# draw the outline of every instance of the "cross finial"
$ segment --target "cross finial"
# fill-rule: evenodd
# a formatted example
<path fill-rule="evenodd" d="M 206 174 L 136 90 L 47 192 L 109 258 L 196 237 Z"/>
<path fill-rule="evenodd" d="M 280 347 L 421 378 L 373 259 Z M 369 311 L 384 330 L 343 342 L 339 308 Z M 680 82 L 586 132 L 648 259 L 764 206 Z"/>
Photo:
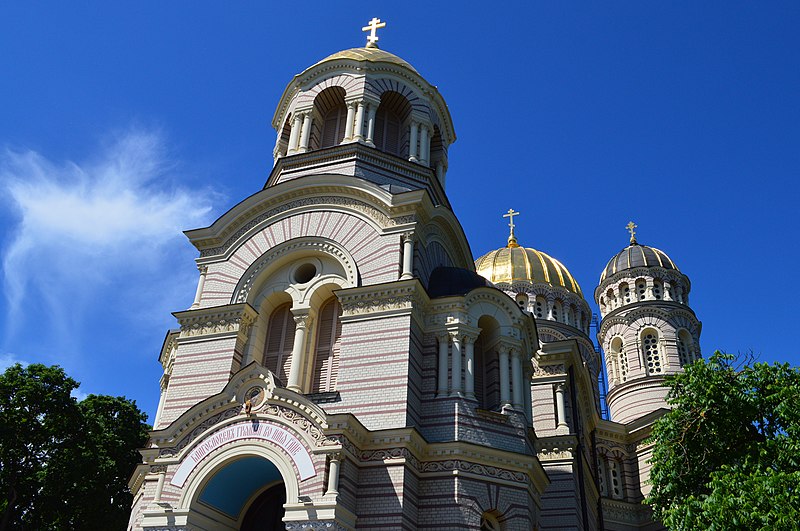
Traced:
<path fill-rule="evenodd" d="M 630 237 L 630 244 L 637 244 L 637 242 L 635 236 L 635 230 L 638 226 L 632 221 L 629 221 L 629 222 L 626 226 L 631 236 Z"/>
<path fill-rule="evenodd" d="M 502 216 L 510 218 L 509 219 L 510 234 L 508 240 L 508 248 L 519 247 L 514 232 L 515 225 L 513 221 L 514 216 L 521 214 L 513 210 L 514 209 L 509 209 L 507 213 Z"/>
<path fill-rule="evenodd" d="M 386 26 L 386 22 L 381 22 L 380 19 L 374 17 L 369 23 L 369 25 L 362 28 L 363 32 L 369 31 L 370 33 L 367 37 L 367 42 L 366 47 L 373 47 L 377 48 L 377 42 L 379 39 L 376 34 L 377 29 L 382 28 Z"/>

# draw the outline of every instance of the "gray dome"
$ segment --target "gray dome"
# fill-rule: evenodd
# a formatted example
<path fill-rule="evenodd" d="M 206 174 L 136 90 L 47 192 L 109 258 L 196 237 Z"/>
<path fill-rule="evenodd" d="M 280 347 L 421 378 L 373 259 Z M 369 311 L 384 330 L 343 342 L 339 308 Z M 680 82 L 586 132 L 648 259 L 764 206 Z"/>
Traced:
<path fill-rule="evenodd" d="M 600 278 L 600 283 L 617 273 L 628 269 L 632 269 L 638 267 L 658 267 L 669 270 L 680 271 L 667 254 L 660 250 L 653 247 L 638 244 L 634 242 L 622 250 L 611 259 L 602 272 Z"/>

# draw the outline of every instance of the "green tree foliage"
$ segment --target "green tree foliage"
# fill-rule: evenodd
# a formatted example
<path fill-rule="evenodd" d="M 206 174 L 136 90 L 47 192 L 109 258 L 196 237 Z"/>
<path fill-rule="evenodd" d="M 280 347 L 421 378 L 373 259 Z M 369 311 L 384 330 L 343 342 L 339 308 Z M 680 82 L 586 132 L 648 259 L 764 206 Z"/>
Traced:
<path fill-rule="evenodd" d="M 146 443 L 149 426 L 145 423 L 146 417 L 132 401 L 119 397 L 90 395 L 79 403 L 70 393 L 80 385 L 67 376 L 61 368 L 35 364 L 24 367 L 18 364 L 9 368 L 0 377 L 0 484 L 2 492 L 0 529 L 126 529 L 132 496 L 127 490 L 127 481 L 136 464 L 141 460 L 137 450 Z"/>
<path fill-rule="evenodd" d="M 668 377 L 669 392 L 668 401 L 673 408 L 655 423 L 651 439 L 654 444 L 651 475 L 652 490 L 646 502 L 651 505 L 657 518 L 672 530 L 726 530 L 733 529 L 796 530 L 800 525 L 800 370 L 785 364 L 737 364 L 734 356 L 716 352 L 709 360 L 700 360 L 686 368 L 683 373 Z"/>

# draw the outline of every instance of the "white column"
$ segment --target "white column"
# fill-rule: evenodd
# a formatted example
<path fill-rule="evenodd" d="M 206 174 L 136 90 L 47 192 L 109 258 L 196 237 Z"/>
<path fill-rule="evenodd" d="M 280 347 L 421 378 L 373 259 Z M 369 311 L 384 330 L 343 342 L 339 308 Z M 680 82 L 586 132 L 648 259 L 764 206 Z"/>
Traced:
<path fill-rule="evenodd" d="M 366 139 L 365 140 L 368 145 L 374 146 L 373 140 L 374 136 L 375 119 L 376 115 L 377 107 L 376 105 L 371 103 L 368 108 L 367 129 Z"/>
<path fill-rule="evenodd" d="M 302 126 L 300 138 L 300 145 L 298 151 L 301 152 L 305 152 L 308 150 L 311 131 L 312 125 L 312 114 L 309 110 L 309 112 L 304 113 Z"/>
<path fill-rule="evenodd" d="M 648 300 L 654 300 L 654 296 L 653 292 L 654 282 L 652 278 L 647 278 L 646 281 L 646 286 L 645 299 Z"/>
<path fill-rule="evenodd" d="M 557 418 L 557 428 L 567 428 L 568 426 L 566 422 L 565 397 L 565 387 L 563 383 L 556 385 L 556 396 Z"/>
<path fill-rule="evenodd" d="M 338 494 L 339 474 L 340 463 L 342 458 L 341 454 L 335 453 L 337 454 L 331 454 L 329 463 L 328 484 L 325 496 L 334 496 Z"/>
<path fill-rule="evenodd" d="M 451 333 L 452 347 L 452 366 L 451 389 L 450 396 L 461 396 L 463 374 L 462 376 L 462 358 L 460 334 L 456 332 Z"/>
<path fill-rule="evenodd" d="M 208 267 L 204 265 L 198 266 L 198 267 L 200 274 L 194 300 L 190 308 L 190 309 L 194 309 L 199 308 L 202 294 L 204 288 L 204 284 L 206 279 L 206 275 Z"/>
<path fill-rule="evenodd" d="M 547 302 L 547 320 L 554 320 L 553 312 L 554 308 L 554 301 L 550 299 L 547 299 L 546 304 Z"/>
<path fill-rule="evenodd" d="M 402 273 L 400 277 L 401 280 L 405 280 L 413 278 L 413 257 L 414 253 L 413 236 L 410 232 L 403 235 L 403 256 Z"/>
<path fill-rule="evenodd" d="M 417 152 L 418 136 L 418 132 L 419 124 L 415 121 L 412 120 L 410 127 L 409 157 L 409 161 L 418 162 Z"/>
<path fill-rule="evenodd" d="M 301 392 L 301 380 L 306 337 L 307 327 L 309 323 L 309 316 L 306 314 L 293 315 L 296 325 L 295 334 L 287 388 L 298 393 Z"/>
<path fill-rule="evenodd" d="M 522 371 L 521 354 L 518 349 L 513 349 L 511 363 L 512 381 L 513 403 L 514 408 L 521 411 L 523 404 Z"/>
<path fill-rule="evenodd" d="M 289 141 L 287 151 L 287 155 L 294 154 L 297 150 L 302 122 L 302 118 L 299 113 L 295 113 L 293 120 L 293 124 L 291 129 Z"/>
<path fill-rule="evenodd" d="M 345 133 L 344 137 L 343 142 L 346 142 L 352 140 L 354 127 L 354 122 L 356 103 L 354 102 L 348 102 L 347 105 L 347 111 L 345 129 Z"/>
<path fill-rule="evenodd" d="M 438 180 L 444 189 L 445 186 L 445 173 L 444 162 L 441 160 L 439 160 L 436 165 L 436 176 Z"/>
<path fill-rule="evenodd" d="M 438 354 L 438 385 L 437 396 L 442 397 L 447 396 L 448 388 L 448 362 L 449 336 L 446 332 L 438 336 L 438 345 L 439 349 Z"/>
<path fill-rule="evenodd" d="M 424 165 L 427 166 L 429 162 L 429 156 L 430 138 L 428 128 L 425 124 L 421 124 L 420 129 L 420 145 L 419 162 Z"/>
<path fill-rule="evenodd" d="M 510 399 L 509 356 L 509 347 L 502 345 L 499 348 L 499 359 L 500 396 L 502 405 L 509 405 L 511 401 Z"/>
<path fill-rule="evenodd" d="M 532 424 L 533 414 L 532 408 L 531 387 L 531 378 L 529 373 L 524 372 L 523 377 L 523 399 L 525 414 L 529 424 Z"/>
<path fill-rule="evenodd" d="M 465 396 L 471 399 L 475 399 L 474 380 L 474 346 L 475 336 L 464 335 L 465 359 Z"/>
<path fill-rule="evenodd" d="M 353 138 L 356 140 L 363 140 L 364 111 L 365 103 L 361 101 L 357 103 L 357 108 L 355 121 L 354 134 Z"/>
<path fill-rule="evenodd" d="M 166 467 L 159 467 L 157 483 L 153 501 L 155 503 L 160 502 L 162 494 L 165 481 Z"/>
<path fill-rule="evenodd" d="M 673 300 L 671 290 L 671 285 L 668 281 L 664 281 L 663 284 L 663 288 L 664 292 L 663 294 L 664 300 L 668 301 L 672 301 Z"/>
<path fill-rule="evenodd" d="M 169 374 L 163 374 L 160 383 L 160 389 L 161 389 L 159 402 L 158 405 L 157 410 L 153 424 L 153 429 L 159 429 L 157 428 L 160 423 L 161 416 L 163 412 L 169 379 Z"/>

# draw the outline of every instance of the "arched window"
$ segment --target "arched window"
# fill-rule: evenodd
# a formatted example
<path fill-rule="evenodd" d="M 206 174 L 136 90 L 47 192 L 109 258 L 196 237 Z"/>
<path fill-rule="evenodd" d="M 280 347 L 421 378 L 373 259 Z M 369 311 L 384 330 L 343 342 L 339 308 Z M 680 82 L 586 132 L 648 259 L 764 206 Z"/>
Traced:
<path fill-rule="evenodd" d="M 637 280 L 636 284 L 637 296 L 637 300 L 642 301 L 640 300 L 645 300 L 646 296 L 646 284 L 645 280 L 641 279 Z"/>
<path fill-rule="evenodd" d="M 648 375 L 659 374 L 663 372 L 662 362 L 660 353 L 658 332 L 653 329 L 647 329 L 642 332 L 641 341 L 646 370 Z"/>
<path fill-rule="evenodd" d="M 338 371 L 341 328 L 340 316 L 341 312 L 341 307 L 336 297 L 332 297 L 322 305 L 319 311 L 317 322 L 316 343 L 314 353 L 314 362 L 311 392 L 330 392 L 335 390 Z"/>
<path fill-rule="evenodd" d="M 625 305 L 631 302 L 631 293 L 630 286 L 626 283 L 622 283 L 620 286 L 620 295 Z"/>
<path fill-rule="evenodd" d="M 613 361 L 613 365 L 615 372 L 615 379 L 620 382 L 624 382 L 627 380 L 628 372 L 628 365 L 627 358 L 625 354 L 623 341 L 621 337 L 614 337 L 611 342 L 611 358 Z"/>
<path fill-rule="evenodd" d="M 501 531 L 501 527 L 499 522 L 495 516 L 488 512 L 486 512 L 481 516 L 480 531 Z"/>
<path fill-rule="evenodd" d="M 606 293 L 607 304 L 611 310 L 615 309 L 617 305 L 615 303 L 615 298 L 614 294 L 613 289 L 608 289 Z"/>
<path fill-rule="evenodd" d="M 345 104 L 339 104 L 327 112 L 323 119 L 321 143 L 320 147 L 323 148 L 338 145 L 344 140 L 347 111 Z"/>
<path fill-rule="evenodd" d="M 623 486 L 622 477 L 620 471 L 620 467 L 618 463 L 615 459 L 610 459 L 608 463 L 609 479 L 610 477 L 611 494 L 614 499 L 623 499 Z"/>
<path fill-rule="evenodd" d="M 659 280 L 654 280 L 653 287 L 653 295 L 656 300 L 661 300 L 662 298 L 663 289 L 663 285 L 661 281 Z"/>
<path fill-rule="evenodd" d="M 516 301 L 518 306 L 524 311 L 526 311 L 527 310 L 528 300 L 529 299 L 527 294 L 523 293 L 518 293 L 515 297 L 515 301 Z"/>
<path fill-rule="evenodd" d="M 499 358 L 496 342 L 499 336 L 499 323 L 490 316 L 482 316 L 477 323 L 481 331 L 475 342 L 474 349 L 474 359 L 475 363 L 474 376 L 474 389 L 478 406 L 484 409 L 491 410 L 498 408 L 500 404 L 500 375 Z"/>
<path fill-rule="evenodd" d="M 553 319 L 556 321 L 560 322 L 563 317 L 563 309 L 561 301 L 555 301 L 554 305 L 553 306 Z"/>
<path fill-rule="evenodd" d="M 541 296 L 536 296 L 535 303 L 535 317 L 541 319 L 546 317 L 546 312 L 547 304 L 545 299 Z"/>
<path fill-rule="evenodd" d="M 680 330 L 678 334 L 678 348 L 679 358 L 681 366 L 687 365 L 693 361 L 692 350 L 691 348 L 692 342 L 690 334 L 685 330 Z"/>
<path fill-rule="evenodd" d="M 606 477 L 607 477 L 607 469 L 605 461 L 605 456 L 601 455 L 598 455 L 597 462 L 597 471 L 598 485 L 601 496 L 608 496 Z"/>
<path fill-rule="evenodd" d="M 271 314 L 268 323 L 264 357 L 264 366 L 270 370 L 285 385 L 288 381 L 288 377 L 295 332 L 295 322 L 291 310 L 291 303 L 287 303 L 277 307 Z"/>

